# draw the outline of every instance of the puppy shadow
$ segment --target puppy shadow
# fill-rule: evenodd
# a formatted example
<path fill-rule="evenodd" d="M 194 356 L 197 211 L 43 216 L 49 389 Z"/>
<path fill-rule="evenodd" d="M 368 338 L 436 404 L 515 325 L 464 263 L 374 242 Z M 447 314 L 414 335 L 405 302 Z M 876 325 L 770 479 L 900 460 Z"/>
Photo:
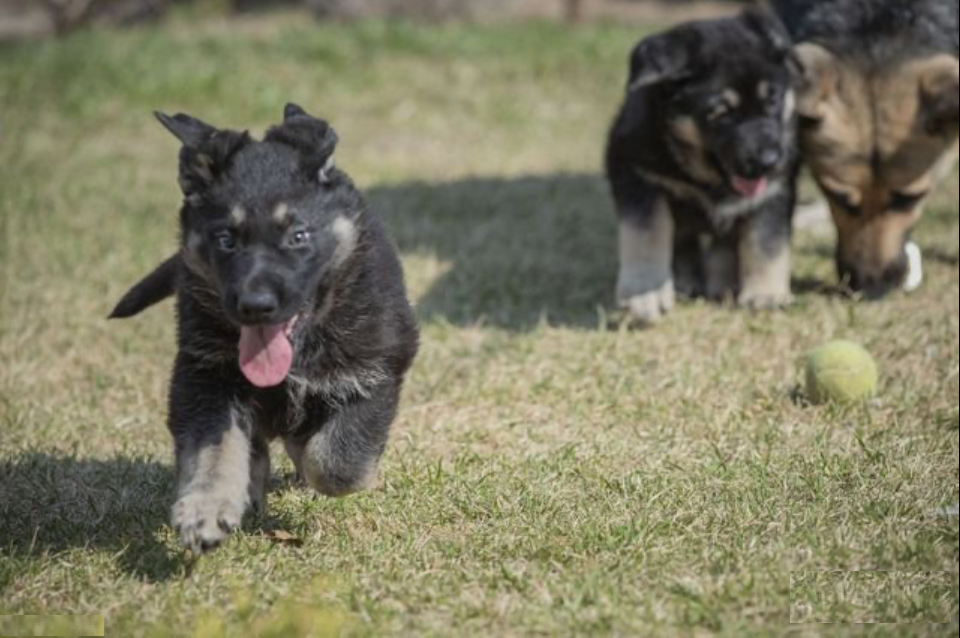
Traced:
<path fill-rule="evenodd" d="M 153 461 L 118 457 L 108 460 L 81 459 L 41 453 L 32 453 L 9 460 L 0 461 L 0 552 L 16 559 L 30 558 L 82 549 L 102 550 L 116 556 L 122 569 L 147 581 L 164 581 L 184 569 L 185 562 L 164 540 L 162 534 L 168 521 L 170 502 L 174 489 L 173 469 Z M 0 582 L 1 591 L 7 584 Z"/>
<path fill-rule="evenodd" d="M 194 558 L 182 551 L 175 533 L 169 526 L 170 509 L 175 493 L 175 476 L 171 466 L 143 459 L 118 457 L 109 460 L 81 459 L 42 453 L 33 453 L 0 461 L 0 559 L 11 559 L 10 565 L 28 564 L 31 559 L 66 553 L 74 550 L 101 551 L 112 556 L 123 571 L 146 582 L 161 582 L 187 576 L 195 563 Z M 243 527 L 246 532 L 286 545 L 288 522 L 270 515 L 255 514 L 247 517 Z M 271 480 L 271 490 L 302 489 L 302 483 L 293 475 L 275 475 Z M 17 574 L 15 569 L 0 569 L 0 593 L 5 590 Z"/>
<path fill-rule="evenodd" d="M 481 324 L 515 332 L 529 331 L 544 321 L 557 326 L 597 328 L 599 307 L 611 304 L 617 269 L 616 219 L 605 182 L 599 175 L 562 174 L 513 178 L 475 178 L 445 183 L 414 182 L 372 188 L 367 192 L 374 210 L 383 216 L 401 252 L 414 265 L 408 269 L 408 279 L 423 321 L 442 320 L 459 326 Z"/>

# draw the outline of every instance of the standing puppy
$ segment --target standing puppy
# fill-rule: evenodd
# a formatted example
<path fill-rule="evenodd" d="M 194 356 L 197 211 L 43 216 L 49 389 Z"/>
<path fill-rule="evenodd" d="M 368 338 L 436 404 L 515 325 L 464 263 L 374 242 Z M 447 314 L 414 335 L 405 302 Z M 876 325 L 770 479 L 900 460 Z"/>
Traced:
<path fill-rule="evenodd" d="M 620 221 L 620 270 L 616 298 L 641 323 L 655 323 L 673 307 L 675 292 L 719 298 L 731 294 L 744 306 L 764 308 L 782 306 L 790 301 L 790 244 L 797 164 L 792 70 L 789 63 L 790 43 L 784 28 L 773 16 L 758 10 L 748 10 L 738 17 L 686 24 L 641 42 L 632 54 L 627 98 L 612 128 L 607 153 L 607 170 Z"/>
<path fill-rule="evenodd" d="M 797 108 L 801 118 L 800 144 L 805 160 L 828 200 L 838 230 L 837 267 L 842 281 L 866 297 L 876 299 L 902 286 L 911 289 L 920 283 L 920 251 L 909 243 L 911 230 L 922 215 L 927 197 L 939 181 L 950 175 L 957 159 L 960 76 L 957 0 L 779 0 L 775 3 L 798 43 L 794 54 L 804 72 Z"/>
<path fill-rule="evenodd" d="M 257 143 L 245 133 L 217 129 L 185 115 L 157 117 L 182 143 L 179 181 L 185 197 L 180 216 L 182 249 L 128 293 L 111 316 L 128 318 L 174 292 L 177 298 L 178 349 L 169 396 L 169 427 L 174 437 L 179 488 L 172 519 L 185 547 L 198 553 L 215 547 L 238 525 L 250 507 L 262 508 L 269 474 L 268 441 L 281 437 L 301 476 L 317 491 L 335 497 L 363 489 L 374 477 L 397 411 L 403 379 L 417 352 L 418 332 L 406 295 L 400 263 L 378 217 L 371 213 L 348 177 L 332 165 L 337 136 L 326 123 L 289 104 L 283 122 Z"/>

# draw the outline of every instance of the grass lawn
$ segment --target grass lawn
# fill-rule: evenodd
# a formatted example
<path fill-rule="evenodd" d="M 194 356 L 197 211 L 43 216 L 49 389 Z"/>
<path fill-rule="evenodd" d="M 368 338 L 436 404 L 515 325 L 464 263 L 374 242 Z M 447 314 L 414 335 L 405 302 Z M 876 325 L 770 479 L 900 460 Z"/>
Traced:
<path fill-rule="evenodd" d="M 938 194 L 916 235 L 927 255 L 927 282 L 920 292 L 869 305 L 833 296 L 832 239 L 822 234 L 801 233 L 795 248 L 796 305 L 784 313 L 754 314 L 704 303 L 684 304 L 664 326 L 646 332 L 606 329 L 616 271 L 614 214 L 599 168 L 605 130 L 621 95 L 627 56 L 640 31 L 624 26 L 586 26 L 571 32 L 556 26 L 317 26 L 293 13 L 236 23 L 179 13 L 165 25 L 120 33 L 88 32 L 57 42 L 0 48 L 0 269 L 0 614 L 104 615 L 110 636 L 503 635 L 958 635 L 958 522 L 940 512 L 957 504 L 960 305 L 957 176 Z M 152 119 L 151 110 L 186 111 L 217 124 L 263 132 L 290 99 L 332 120 L 342 137 L 338 163 L 357 179 L 399 243 L 423 329 L 423 351 L 409 379 L 379 490 L 341 501 L 324 500 L 295 485 L 279 447 L 269 516 L 196 562 L 181 554 L 167 522 L 173 495 L 171 442 L 165 428 L 165 391 L 174 350 L 172 308 L 168 302 L 131 323 L 103 320 L 121 293 L 176 246 L 176 142 Z M 835 336 L 859 340 L 878 357 L 883 391 L 871 404 L 849 409 L 806 406 L 796 391 L 801 358 L 807 350 Z M 904 625 L 818 625 L 828 622 L 908 622 Z M 0 618 L 0 636 L 20 621 Z"/>

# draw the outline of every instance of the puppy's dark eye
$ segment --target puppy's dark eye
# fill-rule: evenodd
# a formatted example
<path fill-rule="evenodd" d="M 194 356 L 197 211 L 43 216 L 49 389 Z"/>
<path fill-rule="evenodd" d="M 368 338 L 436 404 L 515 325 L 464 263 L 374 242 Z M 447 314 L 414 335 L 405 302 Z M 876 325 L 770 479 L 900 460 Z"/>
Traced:
<path fill-rule="evenodd" d="M 219 249 L 224 252 L 233 252 L 236 248 L 236 240 L 233 233 L 230 231 L 220 231 L 215 236 L 215 241 Z"/>
<path fill-rule="evenodd" d="M 309 243 L 310 239 L 310 232 L 304 229 L 300 229 L 293 232 L 290 236 L 288 243 L 290 247 L 300 247 Z"/>
<path fill-rule="evenodd" d="M 858 205 L 854 203 L 852 198 L 847 194 L 835 191 L 824 189 L 824 192 L 829 199 L 838 207 L 844 211 L 847 215 L 855 216 L 860 214 L 860 209 Z"/>
<path fill-rule="evenodd" d="M 899 212 L 910 212 L 927 196 L 927 192 L 915 193 L 917 194 L 899 193 L 893 193 L 890 198 L 888 206 L 891 210 Z"/>

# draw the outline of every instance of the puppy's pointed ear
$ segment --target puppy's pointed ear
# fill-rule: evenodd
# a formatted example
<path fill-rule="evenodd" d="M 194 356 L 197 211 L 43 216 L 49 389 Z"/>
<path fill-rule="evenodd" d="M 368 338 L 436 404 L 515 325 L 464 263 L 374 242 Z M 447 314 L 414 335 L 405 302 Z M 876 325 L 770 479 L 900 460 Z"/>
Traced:
<path fill-rule="evenodd" d="M 334 154 L 338 140 L 338 136 L 332 127 L 325 121 L 312 116 L 295 104 L 288 104 L 284 110 L 284 123 L 270 129 L 265 136 L 265 141 L 285 144 L 296 149 L 301 155 L 301 166 L 303 170 L 322 184 L 331 182 L 334 165 Z"/>
<path fill-rule="evenodd" d="M 644 40 L 632 51 L 630 63 L 630 75 L 628 85 L 628 92 L 634 92 L 643 88 L 664 82 L 678 81 L 692 75 L 692 51 L 699 41 L 699 34 L 693 29 L 682 27 Z"/>
<path fill-rule="evenodd" d="M 197 148 L 211 137 L 217 131 L 214 127 L 190 116 L 181 113 L 171 116 L 158 111 L 154 113 L 158 121 L 186 147 Z"/>
<path fill-rule="evenodd" d="M 825 111 L 825 103 L 836 91 L 839 74 L 839 61 L 835 55 L 822 46 L 811 43 L 803 43 L 793 47 L 790 57 L 799 71 L 800 79 L 797 104 L 797 110 L 801 117 L 813 121 L 819 121 L 823 119 Z"/>
<path fill-rule="evenodd" d="M 771 49 L 775 55 L 782 59 L 787 57 L 790 52 L 792 43 L 790 35 L 781 21 L 769 11 L 758 7 L 752 7 L 745 10 L 742 15 L 747 25 L 763 39 Z"/>
<path fill-rule="evenodd" d="M 954 139 L 958 138 L 958 120 L 960 120 L 960 62 L 951 56 L 943 55 L 931 59 L 922 72 L 921 85 L 927 130 L 930 134 Z"/>
<path fill-rule="evenodd" d="M 284 122 L 300 116 L 307 116 L 307 114 L 300 106 L 293 103 L 288 103 L 284 109 Z"/>
<path fill-rule="evenodd" d="M 191 201 L 202 194 L 228 166 L 234 154 L 249 142 L 250 138 L 246 132 L 222 131 L 193 117 L 182 114 L 171 116 L 157 112 L 156 117 L 182 144 L 179 160 L 179 182 L 184 195 Z"/>

